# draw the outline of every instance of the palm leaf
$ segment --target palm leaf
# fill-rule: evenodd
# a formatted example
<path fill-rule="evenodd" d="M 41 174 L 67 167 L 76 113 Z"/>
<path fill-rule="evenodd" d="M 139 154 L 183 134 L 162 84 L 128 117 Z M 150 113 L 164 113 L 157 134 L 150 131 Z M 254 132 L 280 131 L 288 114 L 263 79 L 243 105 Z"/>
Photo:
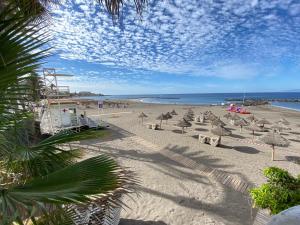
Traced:
<path fill-rule="evenodd" d="M 36 210 L 45 207 L 45 203 L 52 204 L 61 204 L 74 203 L 78 204 L 90 201 L 98 197 L 108 194 L 112 191 L 118 190 L 129 191 L 124 184 L 130 182 L 130 178 L 126 177 L 120 175 L 120 169 L 116 162 L 108 157 L 103 155 L 102 155 L 82 161 L 42 177 L 36 178 L 23 185 L 14 187 L 9 189 L 0 189 L 0 217 L 5 221 L 12 221 L 23 218 L 27 218 L 33 215 L 34 210 Z"/>

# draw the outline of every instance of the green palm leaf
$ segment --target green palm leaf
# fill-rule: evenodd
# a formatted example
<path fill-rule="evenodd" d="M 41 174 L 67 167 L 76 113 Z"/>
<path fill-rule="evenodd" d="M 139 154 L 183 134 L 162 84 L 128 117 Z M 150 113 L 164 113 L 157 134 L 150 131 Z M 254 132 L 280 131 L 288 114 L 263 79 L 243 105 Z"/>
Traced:
<path fill-rule="evenodd" d="M 116 162 L 108 157 L 103 155 L 101 155 L 72 165 L 42 177 L 37 178 L 23 185 L 14 187 L 10 189 L 0 189 L 0 216 L 4 221 L 15 220 L 18 218 L 25 218 L 31 216 L 34 210 L 45 207 L 45 203 L 59 204 L 76 203 L 83 203 L 91 200 L 94 198 L 105 195 L 112 191 L 120 189 L 127 191 L 123 184 L 131 180 L 130 178 L 126 178 L 120 175 L 120 169 Z"/>

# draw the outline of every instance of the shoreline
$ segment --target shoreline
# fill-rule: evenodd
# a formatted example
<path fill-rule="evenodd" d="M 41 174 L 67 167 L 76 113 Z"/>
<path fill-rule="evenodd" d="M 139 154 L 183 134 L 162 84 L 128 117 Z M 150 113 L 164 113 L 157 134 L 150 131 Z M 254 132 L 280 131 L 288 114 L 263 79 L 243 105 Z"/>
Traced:
<path fill-rule="evenodd" d="M 299 112 L 300 114 L 300 109 L 296 109 L 283 106 L 274 105 L 270 104 L 270 106 L 277 108 L 279 108 L 289 110 L 296 112 Z"/>

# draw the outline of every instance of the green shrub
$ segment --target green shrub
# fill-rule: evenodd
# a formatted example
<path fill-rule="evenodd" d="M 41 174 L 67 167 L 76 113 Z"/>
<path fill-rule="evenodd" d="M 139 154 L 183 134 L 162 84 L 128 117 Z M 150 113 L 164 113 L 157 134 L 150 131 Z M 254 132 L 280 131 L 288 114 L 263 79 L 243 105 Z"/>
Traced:
<path fill-rule="evenodd" d="M 254 201 L 254 206 L 256 206 L 265 209 L 270 209 L 272 214 L 276 214 L 286 209 L 296 205 L 300 205 L 300 175 L 296 178 L 292 176 L 285 170 L 275 167 L 269 167 L 264 170 L 264 174 L 268 179 L 268 183 L 264 184 L 257 188 L 253 188 L 250 192 L 251 197 Z"/>

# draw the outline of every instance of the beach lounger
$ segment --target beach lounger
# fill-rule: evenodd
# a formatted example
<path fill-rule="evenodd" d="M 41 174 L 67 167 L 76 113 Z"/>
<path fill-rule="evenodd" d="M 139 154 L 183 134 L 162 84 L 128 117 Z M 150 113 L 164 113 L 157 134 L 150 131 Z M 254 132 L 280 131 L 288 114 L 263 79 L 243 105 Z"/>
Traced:
<path fill-rule="evenodd" d="M 159 126 L 158 124 L 152 123 L 149 123 L 145 124 L 148 129 L 150 129 L 157 130 Z"/>

